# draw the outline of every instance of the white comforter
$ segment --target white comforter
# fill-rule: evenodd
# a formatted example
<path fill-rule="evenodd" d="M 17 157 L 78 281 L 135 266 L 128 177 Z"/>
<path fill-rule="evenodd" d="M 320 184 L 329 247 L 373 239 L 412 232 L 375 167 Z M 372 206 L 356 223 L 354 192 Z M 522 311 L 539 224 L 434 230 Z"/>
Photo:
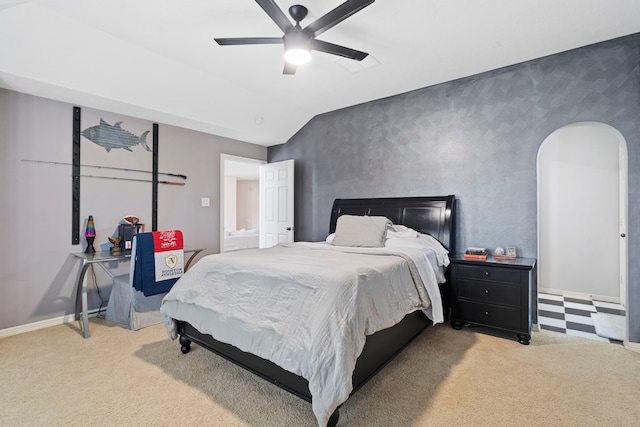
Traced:
<path fill-rule="evenodd" d="M 323 243 L 280 244 L 268 249 L 252 249 L 204 257 L 181 278 L 163 300 L 161 308 L 169 336 L 173 339 L 177 338 L 174 319 L 187 321 L 201 332 L 272 362 L 308 380 L 313 410 L 320 426 L 325 426 L 332 412 L 347 399 L 352 389 L 352 376 L 357 359 L 363 349 L 366 336 L 396 324 L 408 313 L 422 308 L 435 324 L 443 321 L 442 305 L 438 288 L 437 268 L 427 260 L 437 258 L 424 249 L 370 249 L 337 247 Z"/>

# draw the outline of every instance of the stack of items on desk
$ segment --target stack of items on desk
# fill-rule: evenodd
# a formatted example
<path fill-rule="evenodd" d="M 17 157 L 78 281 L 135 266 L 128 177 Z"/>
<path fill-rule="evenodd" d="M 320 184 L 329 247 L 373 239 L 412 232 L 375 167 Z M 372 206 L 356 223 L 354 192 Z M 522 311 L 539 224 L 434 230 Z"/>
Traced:
<path fill-rule="evenodd" d="M 469 247 L 465 252 L 464 257 L 467 260 L 486 261 L 487 257 L 487 253 L 486 248 Z"/>

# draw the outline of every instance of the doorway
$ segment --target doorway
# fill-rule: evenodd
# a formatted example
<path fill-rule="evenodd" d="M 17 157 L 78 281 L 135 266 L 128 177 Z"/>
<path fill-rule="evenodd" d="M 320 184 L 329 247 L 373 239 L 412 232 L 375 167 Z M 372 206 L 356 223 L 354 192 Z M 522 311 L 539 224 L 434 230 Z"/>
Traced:
<path fill-rule="evenodd" d="M 221 154 L 220 227 L 220 252 L 259 247 L 259 168 L 261 164 L 266 164 L 266 161 L 224 154 Z"/>
<path fill-rule="evenodd" d="M 626 142 L 621 133 L 611 126 L 597 122 L 579 122 L 564 126 L 550 134 L 541 145 L 538 154 L 538 278 L 540 290 L 553 294 L 582 297 L 619 303 L 626 307 L 627 293 L 627 149 Z"/>

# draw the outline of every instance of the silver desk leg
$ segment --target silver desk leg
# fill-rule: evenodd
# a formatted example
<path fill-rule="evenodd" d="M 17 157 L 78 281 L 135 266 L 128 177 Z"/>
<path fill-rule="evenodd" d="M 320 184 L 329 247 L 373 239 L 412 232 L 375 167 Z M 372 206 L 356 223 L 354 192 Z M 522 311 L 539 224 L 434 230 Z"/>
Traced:
<path fill-rule="evenodd" d="M 184 270 L 185 271 L 188 269 L 195 256 L 201 252 L 202 252 L 203 249 L 201 249 L 193 251 L 192 255 L 190 256 L 185 265 Z"/>
<path fill-rule="evenodd" d="M 87 286 L 84 285 L 84 280 L 87 270 L 91 264 L 83 260 L 82 268 L 78 280 L 77 285 L 76 303 L 75 320 L 79 320 L 80 316 L 80 310 L 82 313 L 82 326 L 84 337 L 85 339 L 90 337 L 88 317 L 88 312 L 87 305 L 88 307 L 87 294 Z"/>

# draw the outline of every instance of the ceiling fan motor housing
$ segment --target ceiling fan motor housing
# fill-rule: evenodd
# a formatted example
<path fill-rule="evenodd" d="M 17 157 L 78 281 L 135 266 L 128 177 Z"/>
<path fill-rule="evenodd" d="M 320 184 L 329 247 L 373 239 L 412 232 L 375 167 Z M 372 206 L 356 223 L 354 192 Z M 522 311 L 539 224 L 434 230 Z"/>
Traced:
<path fill-rule="evenodd" d="M 308 13 L 308 9 L 304 6 L 300 5 L 292 5 L 289 9 L 289 13 L 296 23 L 296 25 L 306 17 Z"/>
<path fill-rule="evenodd" d="M 284 35 L 284 41 L 285 51 L 292 49 L 303 49 L 310 50 L 310 42 L 311 38 L 305 33 L 300 29 L 295 29 Z"/>

